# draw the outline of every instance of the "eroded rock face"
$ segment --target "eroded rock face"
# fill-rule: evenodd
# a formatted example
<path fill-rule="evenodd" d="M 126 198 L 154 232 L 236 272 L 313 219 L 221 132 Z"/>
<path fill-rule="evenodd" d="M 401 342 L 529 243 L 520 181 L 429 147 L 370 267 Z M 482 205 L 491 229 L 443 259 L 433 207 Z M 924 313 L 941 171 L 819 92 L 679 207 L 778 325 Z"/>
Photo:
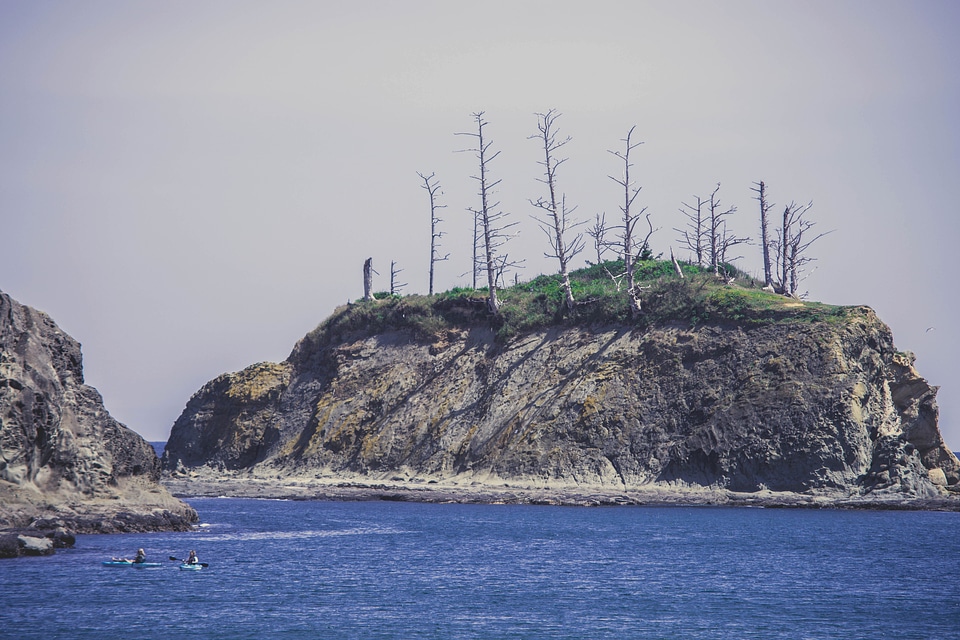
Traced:
<path fill-rule="evenodd" d="M 461 477 L 481 482 L 520 480 L 541 486 L 568 485 L 628 488 L 653 484 L 720 487 L 736 491 L 795 491 L 826 490 L 925 497 L 941 495 L 960 481 L 960 464 L 943 443 L 937 425 L 936 391 L 912 367 L 912 355 L 896 352 L 890 330 L 866 307 L 851 309 L 834 322 L 740 326 L 660 327 L 641 332 L 627 327 L 561 328 L 522 336 L 499 346 L 488 329 L 451 331 L 430 343 L 396 332 L 320 345 L 305 337 L 284 364 L 260 364 L 210 382 L 196 393 L 173 428 L 164 458 L 164 467 L 174 473 L 196 468 L 268 470 L 283 473 L 348 472 L 385 477 L 398 473 L 437 478 Z"/>
<path fill-rule="evenodd" d="M 160 462 L 151 446 L 142 437 L 113 419 L 104 407 L 99 392 L 84 384 L 79 343 L 59 329 L 48 315 L 21 304 L 0 291 L 0 527 L 24 527 L 40 516 L 54 516 L 75 531 L 186 529 L 197 515 L 189 506 L 174 498 L 159 484 Z"/>

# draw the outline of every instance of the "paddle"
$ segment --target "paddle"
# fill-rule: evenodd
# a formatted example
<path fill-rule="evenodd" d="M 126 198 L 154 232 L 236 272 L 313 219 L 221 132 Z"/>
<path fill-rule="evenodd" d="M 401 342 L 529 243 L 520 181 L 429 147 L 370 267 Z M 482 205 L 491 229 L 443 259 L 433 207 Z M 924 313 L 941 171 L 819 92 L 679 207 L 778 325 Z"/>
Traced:
<path fill-rule="evenodd" d="M 174 556 L 169 556 L 169 560 L 173 561 L 177 561 L 182 563 L 186 563 L 188 561 L 180 559 L 179 559 Z M 194 564 L 199 564 L 200 566 L 205 568 L 209 567 L 209 563 L 202 562 L 200 563 L 196 563 Z"/>

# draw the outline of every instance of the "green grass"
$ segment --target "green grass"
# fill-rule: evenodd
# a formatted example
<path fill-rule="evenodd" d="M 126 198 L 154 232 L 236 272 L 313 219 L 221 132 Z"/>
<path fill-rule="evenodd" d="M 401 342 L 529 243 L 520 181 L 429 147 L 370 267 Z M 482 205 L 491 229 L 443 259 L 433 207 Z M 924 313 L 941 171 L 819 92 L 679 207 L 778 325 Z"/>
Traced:
<path fill-rule="evenodd" d="M 629 324 L 642 328 L 670 323 L 694 326 L 713 324 L 752 326 L 779 323 L 839 322 L 847 315 L 847 308 L 797 300 L 761 290 L 763 284 L 727 265 L 727 272 L 737 276 L 731 284 L 694 265 L 681 265 L 686 277 L 678 278 L 670 261 L 649 260 L 636 263 L 636 278 L 642 289 L 642 314 L 631 316 L 624 277 L 619 287 L 612 277 L 622 273 L 622 262 L 610 262 L 585 268 L 570 274 L 576 309 L 566 310 L 560 275 L 540 275 L 532 280 L 497 291 L 502 303 L 499 315 L 495 316 L 486 309 L 487 293 L 485 289 L 458 288 L 435 295 L 379 296 L 372 302 L 361 301 L 339 308 L 308 336 L 309 340 L 321 343 L 337 342 L 359 334 L 372 335 L 389 330 L 407 330 L 420 339 L 434 339 L 451 329 L 485 326 L 495 330 L 500 340 L 550 326 Z"/>

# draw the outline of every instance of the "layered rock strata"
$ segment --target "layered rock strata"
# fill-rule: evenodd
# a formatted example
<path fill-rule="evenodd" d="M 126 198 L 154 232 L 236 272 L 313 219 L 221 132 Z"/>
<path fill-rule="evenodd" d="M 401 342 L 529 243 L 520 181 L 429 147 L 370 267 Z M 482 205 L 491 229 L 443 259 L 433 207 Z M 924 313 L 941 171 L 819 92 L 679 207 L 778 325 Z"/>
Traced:
<path fill-rule="evenodd" d="M 621 492 L 655 490 L 657 494 L 703 489 L 738 493 L 828 495 L 837 500 L 903 501 L 948 499 L 960 485 L 960 463 L 944 444 L 937 425 L 936 391 L 915 371 L 912 354 L 897 351 L 890 330 L 868 307 L 845 308 L 830 321 L 660 326 L 641 330 L 625 326 L 552 328 L 499 343 L 490 330 L 479 327 L 451 330 L 427 340 L 399 330 L 321 340 L 317 331 L 301 340 L 284 363 L 262 363 L 208 382 L 191 399 L 173 427 L 164 458 L 165 469 L 182 490 L 184 479 L 298 479 L 405 480 L 443 486 L 520 487 L 538 491 Z"/>

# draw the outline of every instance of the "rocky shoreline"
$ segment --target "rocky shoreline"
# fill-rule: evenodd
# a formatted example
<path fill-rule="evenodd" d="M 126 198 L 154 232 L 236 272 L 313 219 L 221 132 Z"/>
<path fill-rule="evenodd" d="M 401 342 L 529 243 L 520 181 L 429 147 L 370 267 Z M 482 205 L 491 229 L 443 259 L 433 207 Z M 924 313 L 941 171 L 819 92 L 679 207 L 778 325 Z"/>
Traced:
<path fill-rule="evenodd" d="M 151 444 L 109 414 L 98 391 L 84 382 L 80 343 L 61 330 L 47 314 L 20 303 L 0 291 L 0 489 L 0 558 L 51 554 L 55 548 L 72 546 L 75 534 L 190 530 L 198 514 L 188 505 L 174 498 L 159 484 L 160 462 Z"/>
<path fill-rule="evenodd" d="M 44 522 L 37 521 L 35 526 L 25 529 L 0 531 L 0 558 L 12 558 L 24 556 L 34 556 L 53 555 L 56 549 L 69 548 L 74 547 L 76 535 L 64 528 L 62 521 Z"/>
<path fill-rule="evenodd" d="M 168 505 L 143 506 L 136 509 L 96 503 L 45 505 L 44 515 L 39 515 L 35 505 L 10 505 L 5 514 L 6 524 L 0 528 L 0 559 L 54 554 L 56 549 L 72 548 L 78 534 L 136 533 L 170 531 L 192 531 L 197 520 L 197 512 L 171 497 Z"/>
<path fill-rule="evenodd" d="M 861 495 L 838 491 L 821 491 L 805 493 L 768 491 L 738 492 L 717 488 L 658 484 L 626 489 L 591 486 L 541 486 L 505 481 L 497 484 L 472 481 L 409 480 L 400 478 L 380 479 L 367 477 L 317 478 L 303 477 L 267 478 L 244 474 L 224 474 L 220 476 L 164 477 L 161 482 L 177 498 L 208 497 L 335 501 L 365 501 L 376 500 L 433 503 L 554 505 L 559 506 L 741 506 L 775 508 L 807 508 L 960 511 L 960 496 L 946 494 L 939 497 L 908 497 L 900 493 Z"/>
<path fill-rule="evenodd" d="M 196 517 L 193 511 L 187 516 L 164 509 L 156 509 L 150 513 L 111 509 L 93 510 L 86 507 L 79 513 L 64 507 L 54 509 L 51 517 L 31 517 L 20 520 L 24 525 L 0 528 L 0 559 L 28 556 L 53 555 L 57 549 L 73 548 L 78 534 L 134 533 L 168 531 L 192 531 Z"/>

